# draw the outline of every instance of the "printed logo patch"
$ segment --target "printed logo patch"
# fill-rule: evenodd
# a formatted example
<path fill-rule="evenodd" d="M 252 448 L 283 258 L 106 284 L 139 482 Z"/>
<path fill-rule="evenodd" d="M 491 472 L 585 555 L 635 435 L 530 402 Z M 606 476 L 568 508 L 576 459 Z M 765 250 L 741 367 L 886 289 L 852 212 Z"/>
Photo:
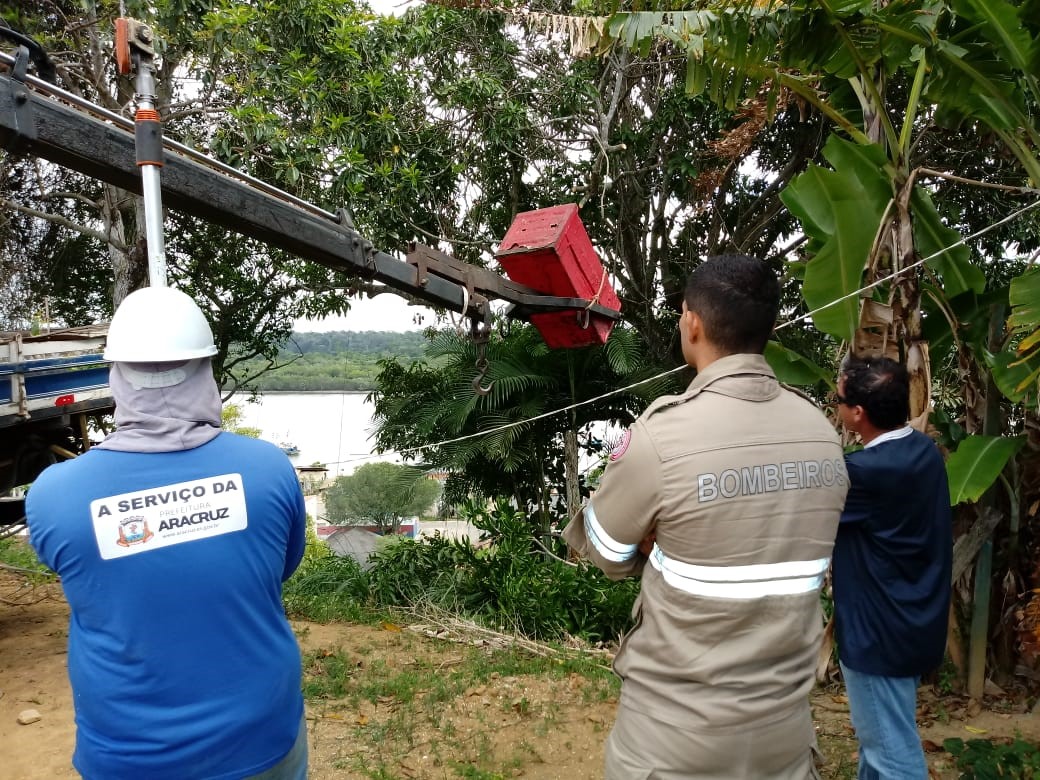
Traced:
<path fill-rule="evenodd" d="M 626 429 L 621 440 L 610 453 L 609 457 L 610 461 L 615 461 L 620 459 L 627 450 L 631 440 L 632 433 L 631 429 Z"/>
<path fill-rule="evenodd" d="M 149 530 L 147 517 L 138 515 L 134 515 L 121 520 L 119 526 L 119 537 L 116 543 L 122 547 L 126 547 L 137 544 L 142 544 L 148 542 L 155 534 Z"/>
<path fill-rule="evenodd" d="M 122 494 L 92 501 L 90 507 L 98 547 L 102 558 L 108 560 L 180 543 L 242 530 L 249 526 L 241 474 L 234 473 Z"/>

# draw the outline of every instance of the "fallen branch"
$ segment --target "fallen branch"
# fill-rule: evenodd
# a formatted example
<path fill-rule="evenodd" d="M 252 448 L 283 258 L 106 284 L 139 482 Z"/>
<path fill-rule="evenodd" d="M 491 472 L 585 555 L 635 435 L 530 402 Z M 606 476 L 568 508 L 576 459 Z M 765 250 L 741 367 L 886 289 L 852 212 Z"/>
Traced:
<path fill-rule="evenodd" d="M 53 577 L 56 581 L 59 579 L 56 574 L 38 569 L 33 569 L 0 563 L 0 569 L 22 574 L 27 574 L 37 576 Z"/>
<path fill-rule="evenodd" d="M 532 536 L 532 539 L 537 546 L 547 555 L 553 559 L 568 566 L 575 567 L 579 567 L 576 562 L 566 560 L 556 555 L 547 548 L 536 536 Z"/>
<path fill-rule="evenodd" d="M 406 626 L 406 630 L 435 639 L 480 647 L 492 647 L 500 649 L 517 648 L 540 657 L 581 657 L 596 656 L 610 660 L 614 654 L 606 649 L 583 646 L 561 647 L 533 640 L 514 633 L 507 633 L 490 629 L 441 609 L 427 605 L 421 610 L 417 608 L 410 611 L 421 622 Z M 599 664 L 603 668 L 610 668 Z"/>

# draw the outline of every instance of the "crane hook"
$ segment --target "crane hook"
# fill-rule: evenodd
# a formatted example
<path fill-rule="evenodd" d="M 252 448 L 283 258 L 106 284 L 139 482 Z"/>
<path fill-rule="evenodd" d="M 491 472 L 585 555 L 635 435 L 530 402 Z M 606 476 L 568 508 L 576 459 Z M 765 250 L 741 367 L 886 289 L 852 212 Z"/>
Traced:
<path fill-rule="evenodd" d="M 482 324 L 475 316 L 471 321 L 471 338 L 475 346 L 477 355 L 475 363 L 477 374 L 471 382 L 475 393 L 480 396 L 486 396 L 492 392 L 495 382 L 491 381 L 486 385 L 482 385 L 488 370 L 488 361 L 486 355 L 486 347 L 490 337 L 490 323 Z"/>
<path fill-rule="evenodd" d="M 485 360 L 481 366 L 481 361 L 477 362 L 478 373 L 471 382 L 475 393 L 481 396 L 486 396 L 492 392 L 495 383 L 492 379 L 486 386 L 481 384 L 486 374 L 488 368 Z"/>

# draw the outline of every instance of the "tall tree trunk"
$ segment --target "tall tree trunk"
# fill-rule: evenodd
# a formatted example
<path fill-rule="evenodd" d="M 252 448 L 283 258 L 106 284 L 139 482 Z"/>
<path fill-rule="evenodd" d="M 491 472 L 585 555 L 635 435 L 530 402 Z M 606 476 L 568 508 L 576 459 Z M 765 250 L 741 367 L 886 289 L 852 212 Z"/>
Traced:
<path fill-rule="evenodd" d="M 906 363 L 910 381 L 910 424 L 918 430 L 926 431 L 931 407 L 931 383 L 928 344 L 921 338 L 921 291 L 918 273 L 904 273 L 889 282 L 887 303 L 874 300 L 870 290 L 861 301 L 860 322 L 852 352 L 859 357 L 888 357 Z M 909 202 L 913 189 L 913 181 L 901 179 L 895 182 L 897 191 L 888 213 L 881 223 L 877 240 L 867 261 L 866 283 L 870 284 L 909 267 L 916 261 Z"/>
<path fill-rule="evenodd" d="M 572 427 L 564 432 L 565 477 L 567 512 L 568 517 L 573 517 L 581 508 L 581 503 L 579 485 L 579 466 L 577 433 Z"/>
<path fill-rule="evenodd" d="M 991 536 L 984 542 L 976 563 L 969 652 L 968 695 L 981 702 L 985 686 L 992 584 L 993 541 Z M 985 414 L 982 433 L 988 436 L 999 436 L 1003 426 L 1002 412 L 1000 406 L 1000 395 L 990 371 L 987 375 Z M 994 304 L 990 311 L 989 334 L 987 347 L 992 351 L 998 351 L 1003 340 L 1003 333 L 1005 312 L 1003 305 Z M 980 501 L 980 507 L 994 508 L 997 488 L 995 484 L 985 493 Z"/>
<path fill-rule="evenodd" d="M 133 289 L 130 285 L 130 269 L 132 265 L 121 206 L 130 195 L 124 190 L 105 184 L 103 188 L 103 197 L 101 201 L 101 214 L 108 242 L 107 247 L 113 270 L 113 306 L 118 307 L 121 302 Z"/>

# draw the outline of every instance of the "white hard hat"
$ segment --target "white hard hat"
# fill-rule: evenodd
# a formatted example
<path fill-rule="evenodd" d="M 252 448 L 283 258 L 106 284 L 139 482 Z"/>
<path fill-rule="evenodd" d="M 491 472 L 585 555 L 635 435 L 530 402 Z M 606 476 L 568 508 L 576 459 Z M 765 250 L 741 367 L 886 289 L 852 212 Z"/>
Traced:
<path fill-rule="evenodd" d="M 185 293 L 169 287 L 148 287 L 134 291 L 123 300 L 112 319 L 108 332 L 106 348 L 103 356 L 106 360 L 122 362 L 173 362 L 213 356 L 217 351 L 210 326 L 198 305 Z"/>

